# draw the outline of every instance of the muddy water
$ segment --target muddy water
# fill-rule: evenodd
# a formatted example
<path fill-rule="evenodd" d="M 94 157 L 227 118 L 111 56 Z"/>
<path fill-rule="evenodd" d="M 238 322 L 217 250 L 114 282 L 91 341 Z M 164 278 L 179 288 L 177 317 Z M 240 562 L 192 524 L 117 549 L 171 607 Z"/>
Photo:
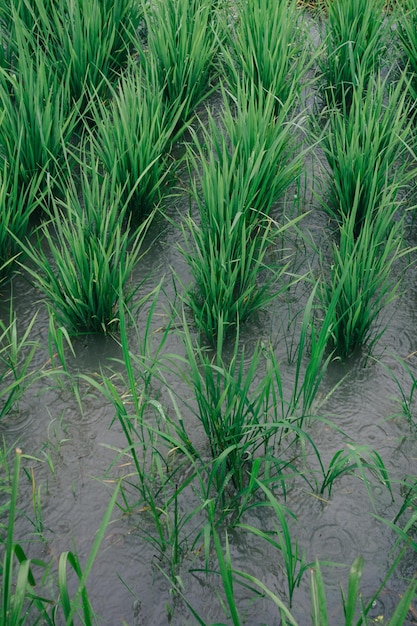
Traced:
<path fill-rule="evenodd" d="M 417 298 L 417 269 L 414 252 L 411 267 L 398 266 L 398 280 L 404 276 L 402 296 L 384 312 L 383 321 L 389 326 L 374 350 L 374 358 L 366 358 L 365 352 L 355 355 L 346 363 L 332 362 L 321 387 L 319 400 L 324 401 L 319 414 L 328 418 L 328 423 L 312 419 L 307 427 L 326 464 L 348 442 L 370 446 L 380 454 L 392 480 L 394 500 L 376 479 L 370 480 L 374 507 L 362 481 L 348 474 L 336 482 L 330 497 L 318 498 L 299 482 L 288 491 L 286 505 L 297 517 L 290 529 L 309 562 L 318 559 L 338 564 L 334 567 L 323 566 L 331 624 L 341 624 L 340 581 L 346 587 L 349 568 L 358 554 L 366 559 L 361 590 L 366 601 L 377 590 L 394 558 L 391 552 L 397 536 L 376 517 L 393 520 L 403 502 L 398 483 L 408 475 L 417 475 L 416 440 L 405 418 L 398 414 L 398 389 L 383 364 L 391 367 L 406 391 L 412 383 L 393 357 L 406 357 L 417 350 L 416 334 Z M 64 550 L 75 549 L 84 564 L 114 487 L 112 479 L 127 472 L 123 457 L 109 473 L 118 451 L 127 445 L 110 405 L 85 384 L 80 386 L 81 408 L 71 388 L 74 379 L 44 379 L 34 385 L 0 427 L 9 446 L 18 442 L 24 452 L 41 460 L 25 462 L 41 492 L 42 518 L 33 527 L 32 486 L 22 474 L 19 505 L 26 516 L 18 519 L 16 539 L 31 542 L 27 549 L 31 556 L 56 557 Z M 181 600 L 174 598 L 163 572 L 165 566 L 153 544 L 143 539 L 145 530 L 153 531 L 147 519 L 139 510 L 125 516 L 116 508 L 88 582 L 89 595 L 103 625 L 116 626 L 126 623 L 130 626 L 175 624 L 181 626 L 195 623 Z M 304 283 L 290 290 L 289 299 L 278 298 L 269 308 L 243 328 L 240 338 L 248 359 L 257 340 L 272 340 L 281 363 L 285 391 L 290 393 L 295 367 L 288 363 L 292 337 L 297 335 L 297 320 L 292 326 L 287 323 L 305 306 L 310 287 Z M 164 276 L 164 290 L 158 305 L 155 327 L 166 322 L 167 305 L 177 300 L 172 278 L 173 269 L 185 285 L 190 281 L 189 272 L 176 246 L 180 233 L 174 226 L 158 221 L 149 239 L 163 226 L 161 234 L 134 272 L 134 283 L 150 275 L 142 295 Z M 234 567 L 257 577 L 286 601 L 286 583 L 279 554 L 269 550 L 260 538 L 232 529 L 229 536 Z M 207 623 L 227 621 L 214 594 L 219 582 L 191 570 L 203 567 L 203 560 L 186 554 L 179 570 L 186 597 Z M 14 304 L 20 327 L 25 328 L 35 311 L 39 311 L 32 337 L 41 344 L 34 363 L 40 368 L 48 361 L 48 318 L 38 293 L 20 276 L 13 281 Z M 115 340 L 89 336 L 75 340 L 76 359 L 68 355 L 69 371 L 93 376 L 112 359 L 120 357 L 120 350 Z M 300 226 L 306 240 L 313 240 L 317 246 L 326 246 L 331 235 L 326 219 L 314 203 L 311 187 L 314 166 L 322 161 L 318 153 L 306 163 L 307 184 L 300 203 L 306 215 Z M 372 610 L 372 617 L 390 616 L 406 586 L 401 577 L 410 577 L 415 571 L 415 553 L 410 553 L 403 559 L 395 576 L 389 581 Z M 261 599 L 249 604 L 244 589 L 236 589 L 236 598 L 248 625 L 280 624 L 274 605 Z M 309 576 L 307 571 L 294 595 L 292 612 L 301 626 L 310 625 Z M 318 265 L 315 252 L 296 237 L 289 243 L 296 253 L 296 267 L 301 272 Z M 202 427 L 191 413 L 183 415 L 195 444 L 204 448 Z M 245 517 L 245 522 L 261 528 L 268 528 L 268 509 L 256 509 Z M 186 212 L 189 201 L 177 198 L 164 207 L 172 219 Z M 165 346 L 166 353 L 184 354 L 182 342 L 174 327 Z M 178 396 L 188 398 L 191 391 L 177 379 L 170 380 Z M 407 233 L 411 246 L 415 240 L 415 226 Z M 164 388 L 158 397 L 162 403 L 170 401 Z M 144 313 L 138 315 L 139 330 L 143 330 Z M 189 507 L 195 506 L 195 496 L 189 492 Z M 277 205 L 275 217 L 279 218 L 283 208 Z M 39 530 L 39 540 L 33 540 L 35 530 Z M 137 341 L 132 329 L 131 346 Z M 174 614 L 169 622 L 167 606 Z M 45 461 L 48 454 L 53 467 Z"/>

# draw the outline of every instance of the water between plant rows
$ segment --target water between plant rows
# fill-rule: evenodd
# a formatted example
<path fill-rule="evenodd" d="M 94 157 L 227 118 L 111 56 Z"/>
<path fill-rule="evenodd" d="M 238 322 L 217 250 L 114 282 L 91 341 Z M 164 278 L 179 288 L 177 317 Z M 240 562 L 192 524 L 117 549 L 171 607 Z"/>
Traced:
<path fill-rule="evenodd" d="M 389 327 L 374 350 L 375 359 L 366 359 L 362 352 L 344 364 L 332 362 L 321 389 L 321 400 L 338 384 L 320 410 L 340 431 L 322 422 L 310 424 L 310 432 L 326 464 L 336 451 L 351 441 L 374 448 L 383 459 L 393 483 L 394 501 L 377 479 L 371 480 L 375 511 L 362 481 L 348 474 L 336 482 L 330 498 L 319 498 L 306 488 L 289 489 L 286 505 L 298 517 L 290 529 L 309 560 L 335 561 L 343 567 L 323 567 L 331 622 L 337 625 L 340 608 L 340 581 L 346 586 L 349 568 L 356 556 L 361 555 L 366 559 L 361 589 L 365 598 L 373 595 L 394 557 L 390 553 L 397 536 L 374 515 L 392 521 L 403 502 L 397 482 L 417 472 L 414 436 L 404 416 L 391 417 L 399 412 L 398 389 L 383 364 L 392 368 L 406 391 L 410 388 L 410 381 L 393 357 L 406 357 L 416 351 L 417 269 L 415 263 L 407 270 L 401 296 L 383 315 Z M 30 554 L 47 557 L 75 547 L 82 562 L 87 556 L 113 489 L 112 477 L 129 473 L 128 458 L 121 459 L 109 474 L 105 473 L 126 443 L 119 424 L 112 422 L 115 413 L 106 401 L 91 390 L 82 395 L 82 413 L 68 383 L 63 387 L 44 379 L 29 390 L 17 408 L 0 426 L 8 445 L 18 441 L 25 454 L 52 459 L 53 473 L 46 462 L 32 462 L 35 492 L 40 494 L 42 538 L 31 543 Z M 95 608 L 108 626 L 126 623 L 131 626 L 168 624 L 166 605 L 173 604 L 168 583 L 156 565 L 159 558 L 153 545 L 143 539 L 143 527 L 147 522 L 142 510 L 123 516 L 116 509 L 88 582 L 89 595 Z M 276 299 L 269 309 L 243 327 L 240 338 L 248 359 L 257 340 L 272 341 L 277 347 L 285 386 L 292 387 L 294 368 L 290 358 L 296 344 L 298 320 L 309 294 L 310 285 L 303 283 L 291 289 L 286 299 Z M 164 288 L 154 320 L 156 333 L 166 320 L 166 304 L 175 297 L 171 276 L 173 267 L 185 284 L 189 282 L 189 274 L 175 246 L 179 234 L 174 226 L 165 224 L 162 234 L 136 269 L 133 282 L 151 276 L 141 295 L 165 275 Z M 286 586 L 277 555 L 265 544 L 236 530 L 229 533 L 234 567 L 260 577 L 270 589 L 282 597 Z M 13 281 L 13 295 L 18 322 L 25 328 L 35 311 L 39 311 L 32 338 L 46 347 L 37 356 L 40 368 L 48 358 L 47 345 L 48 320 L 45 308 L 38 300 L 39 294 L 20 276 Z M 71 371 L 92 375 L 121 352 L 114 340 L 91 336 L 75 340 L 76 358 L 70 358 Z M 208 623 L 226 620 L 203 575 L 186 575 L 187 597 Z M 415 569 L 412 555 L 403 559 L 396 575 L 390 580 L 371 613 L 375 617 L 391 614 L 407 584 L 400 577 L 411 578 Z M 314 201 L 309 180 L 302 192 L 307 213 L 299 228 L 319 246 L 325 246 L 330 236 L 327 220 Z M 30 519 L 19 518 L 16 539 L 33 539 L 33 484 L 22 474 L 19 505 Z M 307 572 L 294 596 L 293 613 L 302 625 L 310 623 L 309 577 Z M 279 624 L 273 605 L 260 602 L 247 606 L 247 624 Z M 288 242 L 295 252 L 297 272 L 302 273 L 315 263 L 315 253 L 300 238 Z M 164 349 L 168 352 L 183 353 L 182 343 L 174 328 Z M 206 446 L 203 430 L 193 416 L 182 416 L 193 426 L 194 441 Z M 172 217 L 188 209 L 188 198 L 177 199 L 166 209 Z M 190 623 L 180 602 L 170 623 L 181 625 Z M 176 379 L 171 381 L 179 397 L 190 396 L 190 389 Z M 245 518 L 247 523 L 262 524 L 263 508 Z M 312 158 L 305 171 L 320 167 L 317 157 Z M 162 404 L 169 398 L 164 388 L 159 398 Z M 283 208 L 277 205 L 275 215 L 278 220 Z M 414 227 L 407 232 L 412 242 Z M 150 237 L 161 227 L 159 221 Z M 139 331 L 143 317 L 138 315 Z M 190 507 L 195 506 L 190 492 Z"/>

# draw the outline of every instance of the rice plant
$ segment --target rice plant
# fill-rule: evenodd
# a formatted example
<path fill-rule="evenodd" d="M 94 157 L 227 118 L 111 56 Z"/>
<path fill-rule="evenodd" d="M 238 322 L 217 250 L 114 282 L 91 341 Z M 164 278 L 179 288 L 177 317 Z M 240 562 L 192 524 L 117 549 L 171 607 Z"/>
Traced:
<path fill-rule="evenodd" d="M 237 3 L 237 16 L 223 50 L 223 60 L 225 67 L 226 79 L 233 94 L 238 86 L 242 75 L 244 80 L 253 84 L 256 92 L 260 97 L 263 91 L 273 94 L 276 109 L 283 105 L 290 106 L 301 89 L 301 82 L 311 62 L 306 44 L 307 37 L 302 25 L 302 19 L 295 0 L 257 0 L 250 2 L 242 0 Z"/>
<path fill-rule="evenodd" d="M 194 286 L 186 293 L 185 300 L 192 310 L 197 327 L 207 338 L 215 346 L 219 323 L 229 332 L 256 311 L 263 307 L 285 287 L 283 280 L 289 264 L 284 259 L 281 266 L 275 269 L 265 263 L 266 254 L 276 240 L 299 221 L 301 216 L 277 225 L 267 214 L 273 202 L 298 173 L 299 160 L 285 153 L 291 142 L 288 127 L 275 126 L 272 117 L 272 99 L 267 95 L 264 113 L 252 100 L 253 109 L 242 104 L 243 116 L 234 129 L 230 110 L 225 112 L 225 123 L 228 127 L 232 145 L 216 129 L 214 121 L 209 117 L 209 128 L 202 141 L 193 132 L 193 146 L 188 149 L 188 159 L 194 175 L 191 194 L 197 209 L 196 219 L 190 212 L 181 225 L 184 243 L 179 246 L 194 279 Z M 248 139 L 244 139 L 247 129 L 243 124 L 250 117 L 260 134 L 254 131 Z M 214 148 L 206 154 L 205 143 Z"/>
<path fill-rule="evenodd" d="M 352 100 L 355 89 L 362 84 L 365 90 L 374 73 L 378 71 L 385 53 L 388 34 L 384 9 L 385 0 L 376 0 L 372 2 L 365 0 L 327 0 L 326 5 L 327 17 L 325 23 L 325 51 L 319 63 L 322 74 L 322 78 L 326 98 L 331 104 L 336 103 L 344 106 L 348 109 Z"/>
<path fill-rule="evenodd" d="M 13 409 L 28 387 L 43 374 L 39 371 L 33 371 L 30 366 L 38 348 L 38 342 L 30 340 L 30 335 L 36 320 L 37 314 L 32 317 L 23 333 L 19 334 L 17 320 L 11 301 L 9 312 L 9 320 L 5 323 L 0 319 L 0 419 Z"/>
<path fill-rule="evenodd" d="M 332 458 L 324 475 L 320 490 L 321 495 L 327 490 L 330 497 L 333 486 L 335 480 L 345 473 L 354 474 L 354 470 L 358 470 L 359 476 L 365 485 L 370 499 L 375 509 L 375 504 L 373 498 L 369 482 L 364 469 L 367 469 L 378 479 L 381 484 L 385 486 L 393 497 L 390 479 L 384 463 L 381 457 L 376 450 L 371 449 L 367 446 L 351 444 L 347 444 L 347 451 L 341 450 L 337 451 Z"/>
<path fill-rule="evenodd" d="M 0 69 L 0 106 L 2 113 L 0 124 L 0 155 L 2 163 L 7 163 L 11 173 L 18 178 L 19 185 L 29 196 L 33 195 L 32 181 L 42 174 L 44 178 L 55 176 L 59 165 L 63 160 L 63 146 L 68 145 L 76 124 L 74 110 L 69 106 L 66 76 L 49 71 L 44 51 L 38 47 L 33 53 L 25 38 L 19 39 L 17 65 L 13 72 Z M 46 189 L 47 183 L 43 179 L 41 190 Z"/>
<path fill-rule="evenodd" d="M 295 589 L 300 585 L 304 573 L 310 568 L 312 564 L 306 562 L 305 555 L 299 548 L 297 540 L 293 540 L 290 533 L 290 527 L 286 517 L 291 517 L 296 520 L 295 515 L 280 503 L 270 489 L 263 482 L 258 481 L 259 486 L 266 496 L 268 505 L 275 514 L 279 524 L 275 527 L 274 532 L 265 532 L 255 527 L 243 524 L 238 525 L 240 528 L 249 532 L 265 540 L 270 549 L 279 551 L 283 560 L 283 567 L 285 571 L 287 580 L 288 590 L 289 607 L 292 608 L 292 602 Z"/>
<path fill-rule="evenodd" d="M 399 198 L 399 191 L 404 188 L 412 175 L 408 167 L 407 154 L 411 125 L 406 97 L 406 85 L 403 78 L 392 88 L 387 84 L 387 79 L 377 78 L 367 86 L 363 74 L 352 95 L 352 101 L 349 110 L 344 105 L 342 112 L 333 106 L 320 142 L 330 168 L 328 192 L 323 201 L 324 209 L 338 221 L 350 215 L 354 206 L 356 216 L 355 237 L 359 233 L 362 223 L 367 215 L 377 212 L 386 195 L 390 195 L 391 208 L 385 207 L 393 213 Z M 389 98 L 386 102 L 386 91 Z"/>
<path fill-rule="evenodd" d="M 127 72 L 120 78 L 117 88 L 108 87 L 112 97 L 109 105 L 97 100 L 92 103 L 90 115 L 94 122 L 94 127 L 90 133 L 95 152 L 105 171 L 114 175 L 118 185 L 123 189 L 124 198 L 129 200 L 132 212 L 138 218 L 149 212 L 160 199 L 167 181 L 168 174 L 174 162 L 169 156 L 169 151 L 174 140 L 183 105 L 177 103 L 173 113 L 163 99 L 163 91 L 158 84 L 153 63 L 144 68 L 132 64 Z"/>
<path fill-rule="evenodd" d="M 268 423 L 268 413 L 270 385 L 267 377 L 255 385 L 257 374 L 264 357 L 261 349 L 256 349 L 247 368 L 245 362 L 245 353 L 240 354 L 237 340 L 229 364 L 223 360 L 223 335 L 221 331 L 218 337 L 216 357 L 211 358 L 204 349 L 193 343 L 187 323 L 184 318 L 184 340 L 186 351 L 186 357 L 190 370 L 185 376 L 187 383 L 193 391 L 198 408 L 196 414 L 204 429 L 217 470 L 216 474 L 217 488 L 224 490 L 228 482 L 232 483 L 237 490 L 241 491 L 248 468 L 245 461 L 252 458 L 257 450 L 262 449 L 266 454 L 269 442 L 279 427 Z"/>
<path fill-rule="evenodd" d="M 42 225 L 38 233 L 38 244 L 24 243 L 20 244 L 31 262 L 26 269 L 54 312 L 58 322 L 64 326 L 70 334 L 84 332 L 109 333 L 118 326 L 117 310 L 121 298 L 128 304 L 137 288 L 129 283 L 130 274 L 143 253 L 142 244 L 153 214 L 134 232 L 129 231 L 129 222 L 124 223 L 128 204 L 122 200 L 122 193 L 116 184 L 115 177 L 106 174 L 102 176 L 97 172 L 97 162 L 92 161 L 89 165 L 86 159 L 81 179 L 81 197 L 74 181 L 68 180 L 68 188 L 63 200 L 54 200 L 51 211 L 51 222 Z M 48 254 L 43 250 L 41 238 L 48 247 Z"/>
<path fill-rule="evenodd" d="M 401 373 L 405 375 L 407 379 L 407 384 L 404 384 L 402 377 L 397 374 L 393 368 L 382 362 L 381 363 L 384 368 L 392 379 L 398 389 L 399 397 L 394 398 L 399 406 L 399 411 L 394 413 L 391 417 L 396 418 L 398 417 L 406 419 L 413 432 L 417 427 L 415 407 L 415 394 L 417 387 L 417 378 L 414 372 L 414 360 L 415 354 L 414 352 L 403 358 L 393 354 L 394 361 L 401 369 Z"/>
<path fill-rule="evenodd" d="M 320 408 L 314 406 L 321 382 L 333 357 L 333 353 L 328 348 L 331 326 L 332 311 L 329 306 L 326 317 L 318 333 L 315 328 L 317 313 L 315 309 L 316 304 L 317 286 L 315 286 L 310 295 L 303 314 L 296 352 L 294 380 L 291 387 L 291 394 L 286 396 L 281 375 L 281 368 L 272 345 L 264 349 L 267 360 L 267 367 L 271 374 L 274 382 L 271 391 L 270 409 L 274 421 L 284 421 L 302 428 L 304 421 L 313 415 Z M 307 362 L 304 369 L 304 361 Z"/>
<path fill-rule="evenodd" d="M 182 103 L 182 119 L 186 121 L 192 116 L 196 106 L 206 98 L 212 89 L 211 82 L 215 73 L 215 59 L 218 47 L 218 27 L 216 13 L 218 9 L 217 3 L 212 0 L 207 1 L 197 0 L 158 0 L 147 7 L 145 14 L 148 27 L 148 52 L 139 51 L 143 55 L 150 55 L 157 68 L 160 87 L 163 91 L 165 100 L 169 104 Z"/>
<path fill-rule="evenodd" d="M 211 147 L 221 167 L 226 159 L 228 168 L 245 169 L 248 182 L 245 201 L 245 218 L 248 223 L 261 221 L 265 215 L 269 216 L 273 203 L 282 198 L 289 187 L 299 179 L 306 150 L 300 149 L 304 139 L 303 117 L 292 114 L 290 104 L 293 98 L 288 95 L 287 100 L 276 110 L 276 95 L 269 91 L 263 90 L 258 93 L 256 84 L 245 76 L 238 79 L 233 94 L 222 88 L 222 110 L 220 118 L 216 123 L 210 114 L 203 135 L 206 144 Z M 191 148 L 189 155 L 194 171 L 198 171 L 198 164 L 203 160 L 202 145 L 195 139 L 196 151 Z M 214 161 L 209 155 L 206 160 Z"/>
<path fill-rule="evenodd" d="M 414 103 L 417 99 L 417 81 L 416 77 L 417 65 L 417 4 L 416 0 L 406 0 L 403 2 L 397 2 L 395 8 L 396 9 L 397 27 L 396 33 L 398 38 L 397 45 L 400 55 L 401 70 L 406 74 L 409 80 L 407 85 L 411 98 Z"/>
<path fill-rule="evenodd" d="M 349 577 L 347 595 L 341 589 L 343 606 L 343 625 L 348 626 L 374 624 L 375 620 L 367 617 L 374 602 L 377 598 L 381 589 L 381 587 L 371 600 L 365 604 L 360 589 L 360 585 L 364 564 L 363 557 L 357 557 L 351 567 Z M 310 589 L 312 613 L 312 626 L 328 626 L 332 623 L 327 608 L 325 590 L 320 565 L 317 561 L 315 565 L 311 570 Z M 417 580 L 413 580 L 400 600 L 386 626 L 401 626 L 406 623 L 407 615 L 417 587 Z M 360 617 L 358 621 L 358 604 Z M 390 569 L 389 576 L 392 573 Z"/>
<path fill-rule="evenodd" d="M 38 26 L 38 37 L 33 39 L 35 43 L 38 39 L 45 50 L 47 66 L 51 72 L 67 77 L 70 100 L 82 110 L 88 105 L 89 93 L 105 93 L 108 82 L 118 75 L 127 62 L 142 14 L 140 4 L 134 0 L 76 0 L 61 0 L 48 4 L 46 12 L 44 3 L 37 0 L 23 0 L 36 19 Z"/>
<path fill-rule="evenodd" d="M 396 298 L 400 283 L 392 277 L 392 269 L 395 263 L 403 254 L 402 221 L 392 222 L 391 214 L 392 207 L 388 196 L 388 205 L 386 199 L 382 199 L 377 214 L 366 216 L 362 222 L 360 232 L 355 239 L 357 219 L 355 215 L 357 204 L 352 207 L 350 217 L 344 219 L 340 231 L 340 242 L 333 245 L 329 276 L 319 284 L 318 296 L 324 311 L 332 311 L 327 317 L 331 345 L 342 359 L 348 357 L 358 347 L 367 343 L 370 350 L 384 332 L 380 315 L 385 306 Z"/>
<path fill-rule="evenodd" d="M 0 170 L 0 285 L 11 276 L 16 266 L 16 261 L 21 253 L 20 242 L 30 233 L 30 218 L 42 202 L 44 194 L 40 189 L 43 179 L 43 173 L 33 177 L 26 187 L 21 188 L 20 171 L 20 159 L 19 155 L 20 145 L 15 148 L 15 157 L 14 162 L 11 166 L 6 162 Z"/>

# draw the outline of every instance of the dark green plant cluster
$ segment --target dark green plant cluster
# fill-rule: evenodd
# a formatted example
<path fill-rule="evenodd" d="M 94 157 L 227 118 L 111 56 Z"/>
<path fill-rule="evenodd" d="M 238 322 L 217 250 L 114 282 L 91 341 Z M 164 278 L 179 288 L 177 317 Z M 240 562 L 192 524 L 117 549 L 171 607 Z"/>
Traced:
<path fill-rule="evenodd" d="M 325 42 L 324 51 L 319 63 L 322 76 L 323 88 L 326 102 L 332 107 L 334 103 L 349 107 L 356 87 L 361 84 L 366 86 L 369 80 L 380 68 L 387 48 L 388 38 L 388 30 L 387 17 L 384 11 L 384 0 L 375 0 L 371 2 L 364 0 L 328 0 L 325 4 L 326 17 L 325 22 Z"/>
<path fill-rule="evenodd" d="M 169 583 L 168 620 L 181 604 L 195 623 L 208 626 L 188 589 L 189 576 L 201 576 L 230 624 L 245 624 L 246 602 L 269 601 L 278 623 L 295 626 L 296 591 L 310 570 L 311 624 L 317 626 L 331 624 L 321 569 L 333 566 L 306 554 L 296 534 L 297 516 L 290 507 L 292 489 L 328 504 L 340 481 L 357 479 L 376 517 L 379 510 L 374 482 L 393 500 L 397 486 L 378 451 L 346 435 L 323 411 L 331 390 L 322 385 L 335 357 L 347 361 L 357 348 L 371 349 L 384 332 L 381 311 L 394 300 L 400 287 L 392 272 L 410 251 L 404 240 L 404 208 L 408 186 L 414 175 L 409 160 L 413 115 L 406 70 L 395 84 L 392 73 L 382 80 L 380 68 L 390 40 L 382 0 L 327 1 L 324 40 L 313 55 L 303 15 L 294 0 L 238 1 L 232 13 L 218 0 L 158 0 L 149 4 L 126 0 L 4 0 L 0 14 L 0 279 L 29 280 L 46 303 L 48 316 L 47 365 L 33 366 L 41 346 L 30 338 L 38 317 L 21 332 L 11 299 L 7 320 L 0 322 L 0 418 L 11 419 L 28 387 L 43 380 L 73 392 L 82 410 L 81 385 L 112 410 L 124 443 L 114 453 L 106 480 L 124 472 L 110 502 L 83 571 L 74 552 L 65 552 L 57 558 L 56 597 L 43 591 L 43 582 L 54 575 L 54 564 L 30 559 L 15 536 L 21 461 L 28 458 L 17 450 L 13 472 L 7 465 L 7 445 L 0 453 L 7 479 L 0 481 L 7 523 L 0 526 L 4 556 L 0 577 L 1 595 L 0 614 L 5 626 L 29 623 L 93 624 L 95 619 L 85 585 L 115 504 L 140 548 L 147 541 L 156 557 L 152 567 Z M 341 604 L 345 626 L 371 626 L 371 608 L 402 560 L 416 518 L 416 482 L 412 475 L 399 486 L 406 494 L 392 523 L 382 519 L 397 536 L 398 553 L 372 597 L 361 597 L 360 585 L 364 563 L 360 556 L 353 562 Z M 319 200 L 333 228 L 327 251 L 314 241 L 315 233 L 303 231 L 309 201 L 302 190 L 308 139 L 327 167 Z M 140 266 L 154 231 L 163 239 L 165 227 L 179 234 L 178 248 L 191 284 L 172 269 L 174 299 L 164 276 L 154 285 Z M 111 335 L 120 355 L 96 373 L 70 374 L 68 351 L 76 359 L 73 338 L 84 332 Z M 239 533 L 276 556 L 279 583 L 273 588 L 259 575 L 234 566 L 233 533 Z M 404 625 L 417 583 L 410 581 L 385 625 Z M 251 326 L 270 313 L 273 302 L 283 320 L 256 342 L 250 340 Z M 312 92 L 312 67 L 320 73 L 316 95 L 326 106 L 309 127 L 304 106 Z M 401 361 L 413 385 L 409 395 L 393 375 L 401 394 L 402 412 L 413 423 L 412 403 L 416 380 L 411 366 Z M 343 442 L 330 452 L 320 440 L 320 428 L 335 429 Z M 31 478 L 36 533 L 43 533 L 39 491 Z M 178 214 L 169 204 L 183 194 L 189 202 L 188 213 Z M 404 44 L 412 7 L 403 10 L 399 38 Z M 76 574 L 76 594 L 70 598 L 68 568 Z M 287 359 L 278 340 L 286 318 L 286 329 Z"/>
<path fill-rule="evenodd" d="M 343 359 L 366 343 L 372 345 L 384 331 L 380 317 L 381 310 L 398 294 L 398 281 L 392 278 L 392 268 L 403 254 L 403 217 L 400 206 L 414 173 L 409 164 L 410 141 L 412 125 L 412 111 L 407 99 L 407 83 L 403 76 L 393 86 L 388 80 L 358 68 L 355 82 L 346 94 L 328 97 L 327 121 L 319 136 L 329 168 L 328 187 L 323 196 L 322 203 L 326 212 L 336 221 L 337 231 L 332 247 L 330 261 L 322 259 L 324 278 L 318 293 L 321 304 L 326 311 L 334 301 L 334 314 L 331 324 L 332 345 Z M 345 20 L 355 19 L 346 8 Z M 330 271 L 323 267 L 330 265 Z"/>

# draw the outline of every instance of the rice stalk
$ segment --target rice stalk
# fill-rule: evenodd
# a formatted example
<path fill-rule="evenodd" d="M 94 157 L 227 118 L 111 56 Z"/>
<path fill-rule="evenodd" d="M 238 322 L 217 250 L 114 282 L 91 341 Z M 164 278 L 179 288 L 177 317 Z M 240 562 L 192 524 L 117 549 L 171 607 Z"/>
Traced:
<path fill-rule="evenodd" d="M 416 77 L 417 67 L 417 4 L 416 0 L 405 0 L 402 2 L 396 2 L 395 7 L 395 14 L 397 27 L 396 32 L 397 36 L 396 43 L 397 48 L 400 54 L 400 64 L 402 72 L 408 77 L 407 89 L 414 104 L 417 99 L 417 81 Z"/>
<path fill-rule="evenodd" d="M 11 301 L 9 312 L 9 319 L 6 324 L 0 319 L 0 398 L 2 402 L 0 409 L 0 418 L 2 418 L 14 408 L 29 386 L 43 374 L 39 371 L 32 371 L 30 367 L 39 346 L 38 342 L 33 341 L 29 338 L 37 317 L 37 312 L 32 318 L 21 336 L 18 332 L 17 320 Z"/>
<path fill-rule="evenodd" d="M 46 12 L 42 0 L 23 0 L 23 4 L 28 7 L 34 17 L 38 35 L 32 39 L 35 45 L 39 41 L 46 54 L 47 68 L 58 75 L 67 76 L 70 102 L 75 103 L 82 112 L 87 107 L 90 93 L 105 94 L 108 82 L 119 75 L 120 70 L 125 66 L 133 48 L 133 41 L 142 16 L 141 5 L 135 0 L 87 0 L 60 0 L 49 4 Z"/>
<path fill-rule="evenodd" d="M 6 162 L 0 170 L 0 285 L 13 275 L 17 260 L 21 254 L 20 241 L 30 234 L 30 218 L 41 204 L 44 194 L 41 190 L 44 174 L 43 172 L 32 178 L 26 187 L 21 187 L 20 170 L 20 154 L 21 143 L 15 147 L 14 162 L 12 166 Z"/>
<path fill-rule="evenodd" d="M 33 194 L 32 181 L 42 176 L 42 186 L 38 182 L 41 192 L 47 188 L 47 177 L 53 178 L 63 160 L 63 146 L 67 146 L 74 132 L 76 123 L 75 112 L 68 103 L 68 85 L 65 74 L 60 78 L 55 72 L 51 75 L 45 57 L 45 52 L 39 48 L 32 52 L 27 42 L 19 38 L 17 67 L 11 72 L 0 68 L 0 107 L 2 111 L 0 126 L 0 155 L 2 171 L 7 166 L 18 178 L 19 185 L 29 196 Z"/>
<path fill-rule="evenodd" d="M 242 487 L 247 470 L 244 459 L 252 459 L 257 448 L 268 448 L 268 440 L 274 435 L 274 426 L 267 425 L 267 413 L 269 394 L 269 386 L 267 378 L 255 385 L 257 373 L 263 360 L 263 354 L 261 348 L 255 351 L 247 368 L 245 362 L 245 353 L 239 354 L 238 341 L 235 342 L 232 356 L 228 364 L 222 358 L 223 333 L 219 334 L 216 356 L 212 359 L 203 348 L 193 343 L 185 317 L 183 322 L 186 356 L 190 371 L 185 375 L 187 383 L 193 391 L 198 408 L 196 414 L 202 425 L 206 434 L 217 470 L 216 476 L 217 487 L 221 486 L 222 491 L 230 480 L 238 491 Z"/>

